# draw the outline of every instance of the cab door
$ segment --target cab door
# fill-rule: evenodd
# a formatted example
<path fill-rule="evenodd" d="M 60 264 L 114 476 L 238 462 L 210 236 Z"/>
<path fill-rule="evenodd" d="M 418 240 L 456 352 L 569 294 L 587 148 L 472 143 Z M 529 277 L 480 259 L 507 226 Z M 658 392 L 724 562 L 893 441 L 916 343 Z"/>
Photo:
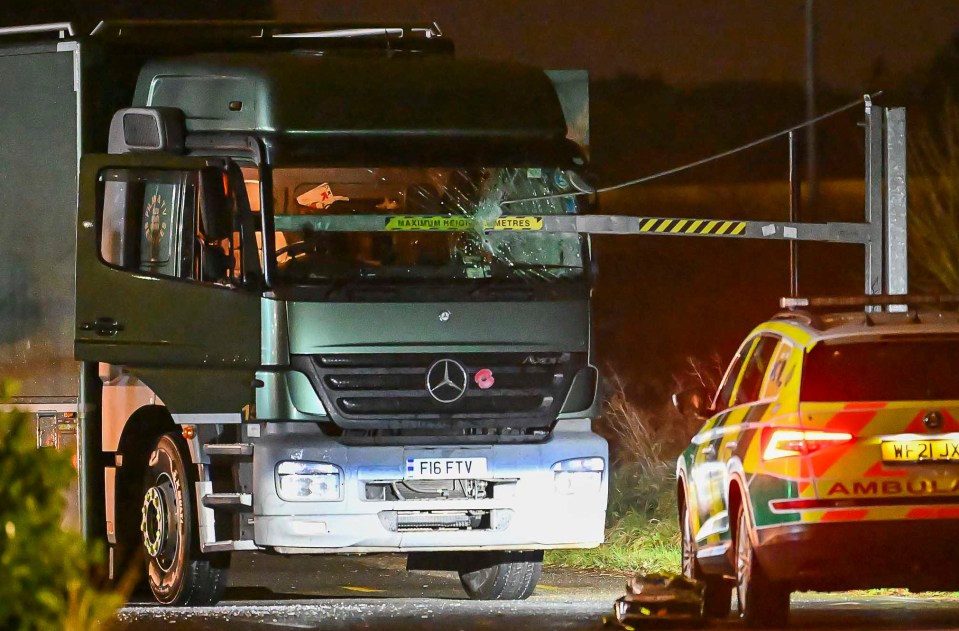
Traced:
<path fill-rule="evenodd" d="M 205 272 L 207 257 L 215 247 L 233 251 L 233 228 L 214 227 L 218 220 L 213 215 L 209 170 L 218 168 L 213 161 L 160 154 L 90 155 L 82 160 L 77 235 L 77 256 L 75 354 L 77 359 L 120 365 L 148 385 L 173 412 L 237 412 L 250 398 L 250 384 L 259 359 L 259 290 L 247 288 L 226 270 L 223 279 Z M 211 179 L 222 187 L 223 176 Z"/>

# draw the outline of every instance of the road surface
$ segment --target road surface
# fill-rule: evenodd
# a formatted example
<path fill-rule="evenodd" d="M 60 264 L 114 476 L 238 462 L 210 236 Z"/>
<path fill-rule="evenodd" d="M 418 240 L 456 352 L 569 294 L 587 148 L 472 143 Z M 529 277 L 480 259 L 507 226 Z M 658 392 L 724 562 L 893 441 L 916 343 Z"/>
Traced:
<path fill-rule="evenodd" d="M 388 631 L 415 630 L 472 631 L 598 630 L 614 599 L 623 594 L 625 577 L 559 570 L 545 570 L 538 590 L 528 601 L 512 603 L 471 602 L 465 599 L 456 574 L 439 572 L 406 573 L 403 556 L 375 556 L 286 558 L 257 554 L 236 556 L 225 602 L 213 608 L 163 608 L 146 604 L 127 607 L 119 615 L 124 628 L 134 631 L 165 629 L 177 631 L 227 631 L 323 629 L 328 630 L 374 629 Z M 939 629 L 959 631 L 959 599 L 905 596 L 797 594 L 793 596 L 790 628 L 826 630 L 878 629 L 887 630 Z M 715 629 L 741 629 L 741 624 L 732 618 L 709 626 Z"/>

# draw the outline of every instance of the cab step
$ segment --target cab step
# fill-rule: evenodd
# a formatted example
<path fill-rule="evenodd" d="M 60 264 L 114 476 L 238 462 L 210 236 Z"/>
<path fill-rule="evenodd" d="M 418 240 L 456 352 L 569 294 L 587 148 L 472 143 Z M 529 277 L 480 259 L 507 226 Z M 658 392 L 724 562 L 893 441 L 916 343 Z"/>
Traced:
<path fill-rule="evenodd" d="M 201 552 L 206 553 L 228 552 L 239 551 L 252 551 L 260 549 L 253 540 L 232 540 L 230 541 L 220 541 L 203 544 L 201 544 Z"/>
<path fill-rule="evenodd" d="M 253 456 L 253 443 L 208 443 L 204 445 L 204 452 L 209 456 Z"/>
<path fill-rule="evenodd" d="M 252 508 L 252 494 L 244 493 L 211 493 L 203 496 L 202 503 L 206 508 L 223 509 L 235 509 L 240 510 Z"/>

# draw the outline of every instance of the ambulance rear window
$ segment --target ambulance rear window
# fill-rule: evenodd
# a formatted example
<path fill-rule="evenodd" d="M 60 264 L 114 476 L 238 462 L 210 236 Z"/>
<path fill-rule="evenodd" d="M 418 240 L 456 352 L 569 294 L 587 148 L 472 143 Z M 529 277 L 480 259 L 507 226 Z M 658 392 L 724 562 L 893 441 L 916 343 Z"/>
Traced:
<path fill-rule="evenodd" d="M 938 336 L 911 336 L 904 340 L 895 340 L 889 337 L 864 343 L 818 344 L 807 354 L 803 368 L 801 400 L 813 402 L 874 401 L 914 401 L 959 399 L 959 380 L 956 375 L 959 364 L 959 338 Z"/>

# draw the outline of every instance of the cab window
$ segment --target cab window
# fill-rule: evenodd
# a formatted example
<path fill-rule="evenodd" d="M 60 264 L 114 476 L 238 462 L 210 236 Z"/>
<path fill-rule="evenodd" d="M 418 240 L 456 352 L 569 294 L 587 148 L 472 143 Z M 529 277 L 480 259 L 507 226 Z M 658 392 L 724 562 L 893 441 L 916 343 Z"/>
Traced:
<path fill-rule="evenodd" d="M 241 277 L 239 264 L 240 240 L 234 231 L 233 216 L 227 205 L 227 188 L 220 169 L 211 167 L 201 170 L 125 169 L 106 169 L 100 174 L 103 185 L 98 218 L 100 258 L 104 263 L 130 272 L 231 286 L 235 286 Z"/>
<path fill-rule="evenodd" d="M 194 244 L 198 198 L 196 176 L 191 172 L 173 171 L 139 172 L 118 169 L 105 172 L 103 195 L 99 224 L 100 232 L 100 256 L 105 263 L 125 270 L 160 276 L 187 278 L 193 274 Z"/>
<path fill-rule="evenodd" d="M 763 334 L 758 338 L 748 359 L 732 405 L 741 405 L 751 403 L 759 400 L 760 390 L 772 360 L 779 341 L 777 337 Z"/>

